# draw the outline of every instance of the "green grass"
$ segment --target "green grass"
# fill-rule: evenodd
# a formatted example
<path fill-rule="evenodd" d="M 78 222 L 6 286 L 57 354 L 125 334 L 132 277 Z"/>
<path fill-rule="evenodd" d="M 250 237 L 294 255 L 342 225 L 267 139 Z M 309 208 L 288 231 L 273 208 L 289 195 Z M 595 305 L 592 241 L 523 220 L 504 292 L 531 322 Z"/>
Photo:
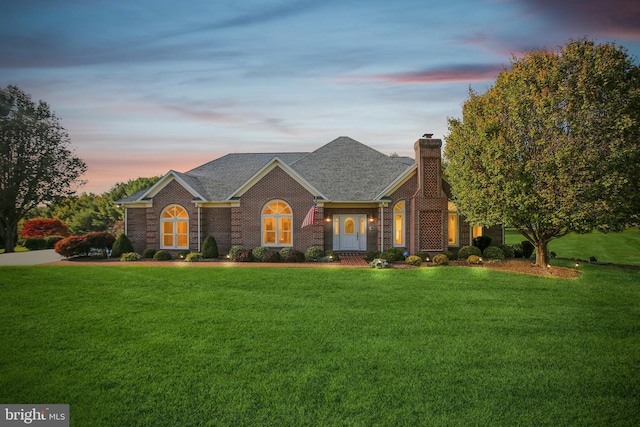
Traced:
<path fill-rule="evenodd" d="M 585 265 L 580 279 L 562 280 L 459 267 L 426 268 L 407 270 L 117 267 L 47 266 L 0 268 L 0 401 L 4 403 L 70 403 L 72 426 L 331 425 L 429 425 L 538 425 L 636 425 L 640 412 L 640 271 Z"/>
<path fill-rule="evenodd" d="M 549 250 L 555 252 L 558 257 L 588 260 L 591 256 L 595 256 L 599 262 L 634 265 L 640 265 L 640 231 L 636 228 L 630 228 L 620 233 L 603 233 L 596 231 L 586 234 L 571 233 L 561 238 L 552 240 L 549 245 Z M 517 231 L 507 229 L 505 239 L 507 244 L 514 244 L 519 243 L 525 239 Z"/>

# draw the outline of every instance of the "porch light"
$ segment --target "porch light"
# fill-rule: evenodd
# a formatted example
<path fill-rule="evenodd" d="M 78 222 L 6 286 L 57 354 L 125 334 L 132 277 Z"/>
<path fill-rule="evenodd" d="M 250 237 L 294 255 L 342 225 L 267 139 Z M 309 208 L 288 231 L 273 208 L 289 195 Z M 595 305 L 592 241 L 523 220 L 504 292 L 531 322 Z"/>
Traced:
<path fill-rule="evenodd" d="M 327 216 L 324 220 L 325 222 L 330 223 L 331 221 L 331 217 Z"/>
<path fill-rule="evenodd" d="M 375 222 L 374 221 L 374 219 L 373 215 L 369 215 L 368 221 L 371 223 Z"/>

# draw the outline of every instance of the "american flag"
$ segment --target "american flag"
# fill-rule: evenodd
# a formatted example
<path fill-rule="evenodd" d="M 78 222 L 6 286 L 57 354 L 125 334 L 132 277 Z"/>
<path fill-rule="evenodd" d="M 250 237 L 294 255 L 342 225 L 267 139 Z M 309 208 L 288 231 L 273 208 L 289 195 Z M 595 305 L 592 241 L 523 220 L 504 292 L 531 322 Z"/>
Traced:
<path fill-rule="evenodd" d="M 303 228 L 309 225 L 313 225 L 315 222 L 316 215 L 317 211 L 317 206 L 315 203 L 310 209 L 307 214 L 302 224 L 301 228 Z"/>

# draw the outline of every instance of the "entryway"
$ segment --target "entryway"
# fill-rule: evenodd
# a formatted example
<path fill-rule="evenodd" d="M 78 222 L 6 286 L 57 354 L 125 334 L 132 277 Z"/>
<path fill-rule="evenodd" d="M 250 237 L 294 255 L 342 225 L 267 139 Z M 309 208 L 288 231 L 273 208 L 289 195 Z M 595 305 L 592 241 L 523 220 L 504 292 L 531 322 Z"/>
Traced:
<path fill-rule="evenodd" d="M 355 214 L 353 215 L 343 214 L 333 216 L 333 250 L 338 251 L 366 251 L 367 245 L 367 232 L 366 215 L 362 214 Z"/>

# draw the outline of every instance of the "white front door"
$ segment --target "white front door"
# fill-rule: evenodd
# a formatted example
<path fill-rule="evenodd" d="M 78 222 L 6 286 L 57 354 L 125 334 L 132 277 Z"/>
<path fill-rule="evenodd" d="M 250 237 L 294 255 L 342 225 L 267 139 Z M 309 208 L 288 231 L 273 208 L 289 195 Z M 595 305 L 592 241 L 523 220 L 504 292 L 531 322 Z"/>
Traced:
<path fill-rule="evenodd" d="M 333 249 L 343 251 L 365 251 L 367 246 L 366 243 L 366 215 L 357 214 L 355 215 L 334 215 L 334 240 Z"/>

